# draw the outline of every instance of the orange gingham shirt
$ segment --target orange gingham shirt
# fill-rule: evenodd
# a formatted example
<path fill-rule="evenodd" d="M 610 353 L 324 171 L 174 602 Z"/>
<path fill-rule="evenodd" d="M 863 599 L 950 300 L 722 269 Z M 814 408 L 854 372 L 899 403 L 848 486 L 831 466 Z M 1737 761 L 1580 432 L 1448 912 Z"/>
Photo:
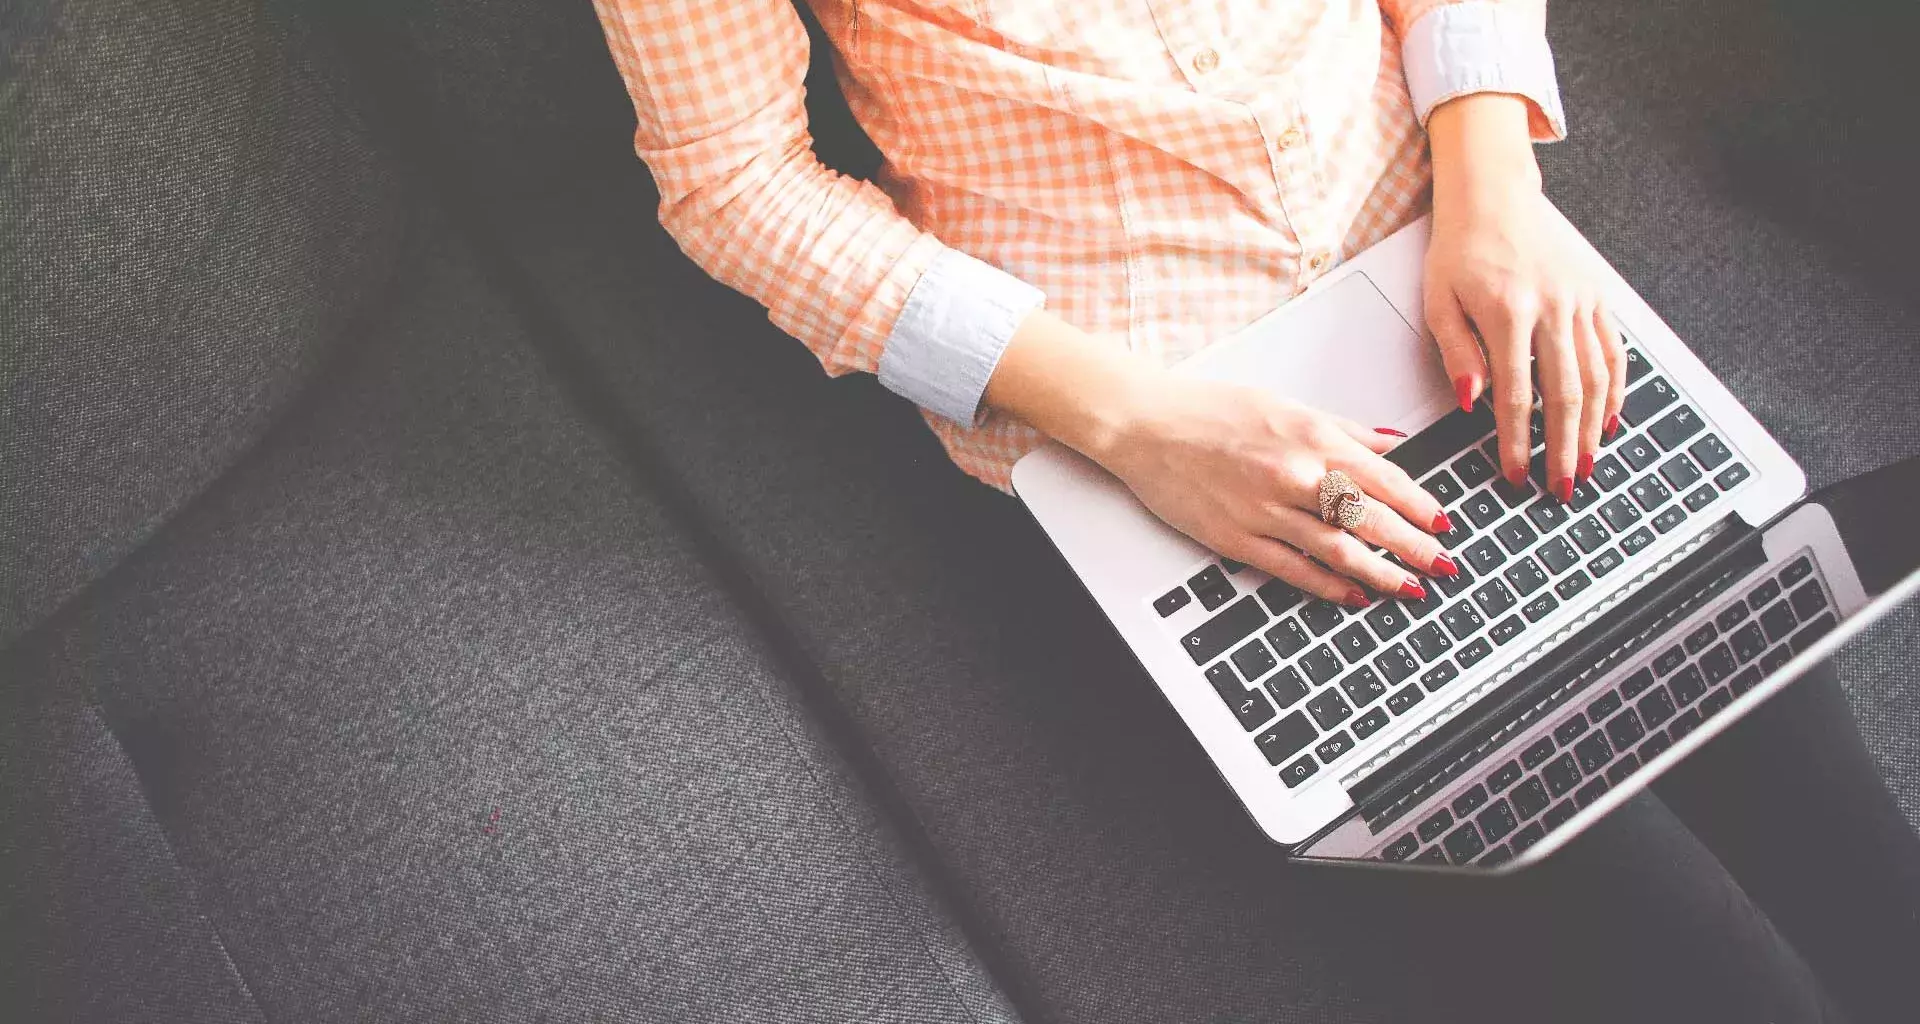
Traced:
<path fill-rule="evenodd" d="M 808 345 L 831 374 L 865 370 L 917 404 L 960 468 L 1005 490 L 1013 462 L 1044 440 L 1032 427 L 979 405 L 988 378 L 1019 320 L 1039 304 L 1094 336 L 1168 366 L 1273 309 L 1336 265 L 1414 219 L 1425 206 L 1431 177 L 1422 125 L 1436 104 L 1469 92 L 1498 91 L 1527 97 L 1537 140 L 1565 135 L 1544 24 L 1544 0 L 910 0 L 814 0 L 812 6 L 836 51 L 836 70 L 852 111 L 886 159 L 873 184 L 838 175 L 814 159 L 803 103 L 809 41 L 790 0 L 595 0 L 603 26 L 637 112 L 636 149 L 658 184 L 660 220 L 688 256 L 717 279 L 764 304 L 774 324 Z"/>

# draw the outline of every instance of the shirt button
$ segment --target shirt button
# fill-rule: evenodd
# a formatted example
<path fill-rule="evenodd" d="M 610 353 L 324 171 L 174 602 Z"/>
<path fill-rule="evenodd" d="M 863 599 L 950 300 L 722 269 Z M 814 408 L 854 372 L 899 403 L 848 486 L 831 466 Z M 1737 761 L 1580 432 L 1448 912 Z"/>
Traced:
<path fill-rule="evenodd" d="M 1312 253 L 1308 260 L 1308 268 L 1315 273 L 1323 272 L 1332 262 L 1332 257 L 1330 253 L 1323 251 Z"/>
<path fill-rule="evenodd" d="M 1280 134 L 1276 141 L 1277 147 L 1281 150 L 1289 150 L 1301 144 L 1304 140 L 1304 133 L 1299 126 L 1295 125 L 1288 128 Z"/>
<path fill-rule="evenodd" d="M 1209 73 L 1217 68 L 1219 63 L 1219 55 L 1213 48 L 1202 48 L 1192 58 L 1193 67 L 1196 73 L 1203 74 Z"/>

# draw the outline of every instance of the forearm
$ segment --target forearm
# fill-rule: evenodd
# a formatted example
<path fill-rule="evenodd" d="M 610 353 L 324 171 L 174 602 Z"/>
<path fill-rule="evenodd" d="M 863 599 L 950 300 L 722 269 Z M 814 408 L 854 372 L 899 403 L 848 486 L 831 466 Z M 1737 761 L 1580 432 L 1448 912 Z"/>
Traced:
<path fill-rule="evenodd" d="M 1035 309 L 1020 322 L 989 381 L 983 400 L 988 406 L 1015 417 L 1092 459 L 1103 462 L 1123 431 L 1139 399 L 1150 390 L 1154 368 L 1129 352 L 1102 344 L 1044 309 Z"/>
<path fill-rule="evenodd" d="M 1494 195 L 1520 190 L 1538 192 L 1542 183 L 1534 153 L 1527 100 L 1512 94 L 1477 93 L 1453 99 L 1435 108 L 1428 125 L 1433 168 L 1435 208 L 1441 212 L 1475 196 Z"/>

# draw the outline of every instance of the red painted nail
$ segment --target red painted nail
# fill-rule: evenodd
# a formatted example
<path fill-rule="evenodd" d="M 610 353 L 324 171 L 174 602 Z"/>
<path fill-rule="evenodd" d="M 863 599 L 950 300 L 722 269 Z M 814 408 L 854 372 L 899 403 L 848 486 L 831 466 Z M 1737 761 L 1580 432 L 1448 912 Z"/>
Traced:
<path fill-rule="evenodd" d="M 1584 452 L 1579 455 L 1575 476 L 1578 481 L 1583 482 L 1590 478 L 1594 468 L 1594 458 L 1592 454 Z"/>
<path fill-rule="evenodd" d="M 1571 501 L 1574 484 L 1572 477 L 1564 477 L 1556 481 L 1554 487 L 1554 492 L 1562 503 Z"/>
<path fill-rule="evenodd" d="M 1395 437 L 1404 438 L 1408 436 L 1405 432 L 1389 427 L 1375 427 L 1374 430 L 1378 433 Z"/>
<path fill-rule="evenodd" d="M 1413 600 L 1423 600 L 1427 595 L 1425 587 L 1417 580 L 1409 578 L 1402 583 L 1399 592 L 1400 597 Z"/>
<path fill-rule="evenodd" d="M 1607 419 L 1603 425 L 1603 434 L 1608 437 L 1612 436 L 1618 431 L 1620 421 L 1618 413 L 1610 413 Z"/>
<path fill-rule="evenodd" d="M 1453 526 L 1448 515 L 1444 511 L 1436 514 L 1429 531 L 1436 534 L 1452 532 Z"/>
<path fill-rule="evenodd" d="M 1458 575 L 1458 567 L 1447 554 L 1441 553 L 1435 557 L 1430 570 L 1430 575 L 1450 578 Z"/>
<path fill-rule="evenodd" d="M 1525 468 L 1516 468 L 1505 472 L 1505 478 L 1513 487 L 1518 488 L 1524 485 L 1527 472 Z"/>
<path fill-rule="evenodd" d="M 1471 375 L 1466 375 L 1455 379 L 1454 384 L 1458 400 L 1462 411 L 1470 411 L 1473 403 L 1475 378 Z"/>
<path fill-rule="evenodd" d="M 1346 606 L 1356 608 L 1363 608 L 1368 606 L 1370 602 L 1363 590 L 1355 589 L 1348 592 L 1343 601 Z"/>

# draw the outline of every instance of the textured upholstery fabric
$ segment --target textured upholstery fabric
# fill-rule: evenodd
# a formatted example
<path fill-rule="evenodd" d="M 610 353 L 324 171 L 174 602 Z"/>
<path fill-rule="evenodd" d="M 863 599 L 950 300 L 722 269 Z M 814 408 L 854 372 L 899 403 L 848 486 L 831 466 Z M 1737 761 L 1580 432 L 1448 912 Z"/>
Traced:
<path fill-rule="evenodd" d="M 313 371 L 342 328 L 389 277 L 401 228 L 394 182 L 341 105 L 334 82 L 308 63 L 299 30 L 249 0 L 22 0 L 0 9 L 0 646 L 115 563 L 244 452 Z"/>
<path fill-rule="evenodd" d="M 1007 1021 L 1011 1015 L 742 620 L 603 440 L 585 430 L 465 259 L 437 246 L 418 263 L 389 318 L 239 465 L 108 579 L 59 616 L 6 671 L 49 694 L 97 694 L 213 924 L 268 1020 Z M 128 890 L 72 894 L 110 906 Z"/>

